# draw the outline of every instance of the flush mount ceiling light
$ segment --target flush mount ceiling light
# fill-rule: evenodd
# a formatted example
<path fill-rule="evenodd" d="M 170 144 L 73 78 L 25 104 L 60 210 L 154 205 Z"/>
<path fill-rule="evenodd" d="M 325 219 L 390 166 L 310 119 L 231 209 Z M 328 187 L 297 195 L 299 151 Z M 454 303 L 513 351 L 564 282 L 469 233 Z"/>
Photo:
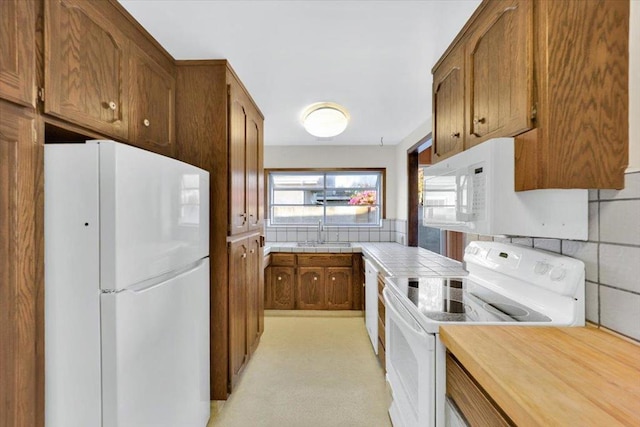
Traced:
<path fill-rule="evenodd" d="M 302 122 L 304 127 L 307 132 L 314 136 L 323 138 L 332 137 L 338 135 L 344 131 L 348 124 L 350 116 L 346 109 L 338 104 L 327 102 L 311 104 L 302 114 Z"/>

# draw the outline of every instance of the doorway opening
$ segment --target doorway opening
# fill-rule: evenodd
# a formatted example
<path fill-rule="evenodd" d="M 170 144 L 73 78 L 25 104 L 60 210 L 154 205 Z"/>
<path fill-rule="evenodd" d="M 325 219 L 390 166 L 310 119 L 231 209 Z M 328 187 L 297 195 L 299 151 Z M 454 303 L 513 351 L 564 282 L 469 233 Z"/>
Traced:
<path fill-rule="evenodd" d="M 462 261 L 463 253 L 463 233 L 442 230 L 424 226 L 422 220 L 425 207 L 423 199 L 423 169 L 432 164 L 432 136 L 429 134 L 407 150 L 408 200 L 408 228 L 407 240 L 408 246 L 417 246 L 446 256 L 450 258 Z"/>

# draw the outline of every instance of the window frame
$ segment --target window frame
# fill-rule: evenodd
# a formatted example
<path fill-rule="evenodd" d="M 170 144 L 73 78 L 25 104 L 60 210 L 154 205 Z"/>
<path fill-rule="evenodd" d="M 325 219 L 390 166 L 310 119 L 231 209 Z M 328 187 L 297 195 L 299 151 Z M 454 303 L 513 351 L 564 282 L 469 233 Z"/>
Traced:
<path fill-rule="evenodd" d="M 265 218 L 269 226 L 278 227 L 308 227 L 313 225 L 303 223 L 281 224 L 273 224 L 271 221 L 271 185 L 270 174 L 281 172 L 304 173 L 316 174 L 323 173 L 342 173 L 356 172 L 360 173 L 364 172 L 379 173 L 381 181 L 380 186 L 380 190 L 381 194 L 379 206 L 381 207 L 380 222 L 378 225 L 366 224 L 361 225 L 355 224 L 324 224 L 328 227 L 344 228 L 355 227 L 382 227 L 382 220 L 386 219 L 386 168 L 269 168 L 265 168 L 264 171 L 265 192 L 264 196 L 265 212 Z M 323 216 L 326 217 L 326 210 Z"/>

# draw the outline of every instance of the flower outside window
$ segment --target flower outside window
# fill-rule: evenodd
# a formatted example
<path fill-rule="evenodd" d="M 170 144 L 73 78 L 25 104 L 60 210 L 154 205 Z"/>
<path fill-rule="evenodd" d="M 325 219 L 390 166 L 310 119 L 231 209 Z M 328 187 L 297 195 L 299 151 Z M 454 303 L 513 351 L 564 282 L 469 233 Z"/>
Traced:
<path fill-rule="evenodd" d="M 370 206 L 375 205 L 376 201 L 376 191 L 367 190 L 365 191 L 357 192 L 351 197 L 348 203 L 349 205 Z"/>

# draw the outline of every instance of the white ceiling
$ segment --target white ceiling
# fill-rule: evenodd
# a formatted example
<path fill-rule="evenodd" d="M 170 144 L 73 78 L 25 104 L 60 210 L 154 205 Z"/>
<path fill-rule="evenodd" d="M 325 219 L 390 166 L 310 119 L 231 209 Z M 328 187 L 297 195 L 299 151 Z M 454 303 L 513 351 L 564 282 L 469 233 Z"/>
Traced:
<path fill-rule="evenodd" d="M 431 67 L 477 6 L 480 0 L 349 1 L 258 0 L 250 1 L 185 0 L 118 0 L 159 42 L 175 59 L 228 59 L 265 116 L 265 145 L 379 145 L 382 137 L 385 145 L 395 145 L 431 117 Z M 348 108 L 352 121 L 345 132 L 329 140 L 319 140 L 305 132 L 300 122 L 300 114 L 311 102 L 336 102 Z"/>

